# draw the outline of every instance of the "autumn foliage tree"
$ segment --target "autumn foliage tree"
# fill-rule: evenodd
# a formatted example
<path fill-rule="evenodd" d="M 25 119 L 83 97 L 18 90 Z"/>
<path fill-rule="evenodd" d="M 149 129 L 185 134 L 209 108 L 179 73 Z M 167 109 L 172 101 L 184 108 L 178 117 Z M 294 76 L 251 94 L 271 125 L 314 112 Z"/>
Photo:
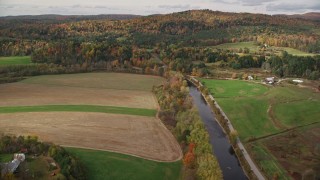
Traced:
<path fill-rule="evenodd" d="M 188 150 L 183 159 L 183 162 L 186 167 L 190 168 L 194 168 L 195 166 L 195 160 L 196 158 L 194 153 L 194 149 L 195 145 L 194 143 L 190 143 L 188 149 Z"/>

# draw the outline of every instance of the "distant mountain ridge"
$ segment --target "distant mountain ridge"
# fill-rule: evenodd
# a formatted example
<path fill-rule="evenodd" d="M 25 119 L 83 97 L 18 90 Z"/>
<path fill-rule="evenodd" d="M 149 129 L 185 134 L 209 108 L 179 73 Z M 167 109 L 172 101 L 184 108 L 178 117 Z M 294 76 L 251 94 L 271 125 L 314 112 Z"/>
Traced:
<path fill-rule="evenodd" d="M 311 20 L 316 21 L 320 21 L 320 12 L 311 12 L 303 14 L 302 14 L 286 15 L 284 15 L 290 18 L 298 18 Z"/>
<path fill-rule="evenodd" d="M 10 16 L 0 17 L 0 21 L 1 19 L 12 20 L 55 20 L 72 21 L 91 20 L 104 20 L 102 19 L 111 20 L 124 20 L 136 18 L 141 17 L 140 15 L 126 14 L 110 14 L 90 15 L 69 15 L 49 14 L 45 14 L 43 15 L 28 15 L 14 16 Z"/>
<path fill-rule="evenodd" d="M 57 42 L 55 41 L 67 40 L 81 42 L 96 42 L 107 41 L 111 43 L 119 44 L 123 43 L 141 47 L 150 48 L 157 45 L 165 47 L 175 43 L 181 46 L 212 46 L 230 42 L 235 42 L 254 41 L 263 44 L 267 44 L 271 46 L 289 47 L 301 50 L 307 52 L 320 52 L 320 35 L 319 31 L 320 25 L 320 21 L 314 21 L 301 18 L 290 17 L 286 15 L 275 15 L 244 13 L 235 13 L 216 11 L 208 10 L 191 10 L 167 14 L 143 16 L 129 15 L 103 15 L 81 16 L 48 15 L 32 16 L 4 17 L 0 19 L 0 45 L 2 42 L 2 49 L 14 48 L 19 49 L 19 43 L 28 43 L 36 41 Z M 305 17 L 315 17 L 315 13 L 308 13 Z M 13 42 L 17 45 L 12 46 Z"/>

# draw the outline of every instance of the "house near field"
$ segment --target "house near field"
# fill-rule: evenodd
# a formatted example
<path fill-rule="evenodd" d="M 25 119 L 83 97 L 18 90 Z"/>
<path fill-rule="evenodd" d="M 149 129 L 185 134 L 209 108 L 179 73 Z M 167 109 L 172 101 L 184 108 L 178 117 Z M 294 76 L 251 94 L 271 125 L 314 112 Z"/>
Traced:
<path fill-rule="evenodd" d="M 273 77 L 267 77 L 266 79 L 265 77 L 265 82 L 269 84 L 274 84 L 275 80 L 275 78 Z"/>
<path fill-rule="evenodd" d="M 16 171 L 22 161 L 23 162 L 25 159 L 25 154 L 21 153 L 16 153 L 15 155 L 14 153 L 14 158 L 11 162 L 0 164 L 1 168 L 1 175 L 4 175 L 10 173 L 14 173 Z"/>

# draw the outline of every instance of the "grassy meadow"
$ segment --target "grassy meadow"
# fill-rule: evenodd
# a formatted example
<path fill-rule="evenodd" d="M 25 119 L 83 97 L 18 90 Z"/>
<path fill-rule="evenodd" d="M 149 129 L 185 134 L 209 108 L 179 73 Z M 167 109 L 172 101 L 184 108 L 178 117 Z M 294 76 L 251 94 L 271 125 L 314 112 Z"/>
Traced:
<path fill-rule="evenodd" d="M 302 176 L 308 168 L 317 168 L 317 158 L 311 158 L 315 155 L 310 154 L 316 147 L 320 147 L 319 139 L 320 135 L 319 131 L 320 115 L 319 106 L 320 108 L 320 94 L 308 89 L 289 84 L 284 84 L 276 86 L 268 86 L 260 84 L 237 80 L 220 80 L 200 79 L 204 84 L 208 88 L 231 121 L 238 133 L 240 138 L 248 148 L 248 150 L 269 180 L 277 176 L 280 179 L 289 179 L 287 171 L 291 171 Z M 286 132 L 287 129 L 298 127 L 298 130 L 293 130 Z M 247 140 L 255 140 L 252 143 Z M 295 154 L 299 152 L 299 157 Z M 257 140 L 254 138 L 263 138 Z M 303 162 L 301 164 L 296 162 Z M 267 137 L 269 135 L 273 136 Z"/>
<path fill-rule="evenodd" d="M 250 52 L 250 53 L 257 52 L 258 52 L 260 48 L 259 47 L 255 42 L 251 41 L 247 42 L 244 42 L 228 43 L 221 44 L 216 46 L 212 46 L 212 48 L 218 49 L 222 49 L 237 50 L 241 48 L 244 49 L 244 48 L 248 48 Z M 287 51 L 288 53 L 289 54 L 297 56 L 314 56 L 315 54 L 304 52 L 297 49 L 286 47 L 277 47 L 271 46 L 270 48 L 269 46 L 267 51 L 272 50 L 272 51 L 276 50 L 277 51 Z"/>
<path fill-rule="evenodd" d="M 180 173 L 182 165 L 181 161 L 173 162 L 168 163 L 151 161 L 136 157 L 123 154 L 116 153 L 103 151 L 89 150 L 85 149 L 67 148 L 67 151 L 79 158 L 83 163 L 88 170 L 87 174 L 89 179 L 93 180 L 108 179 L 118 180 L 123 179 L 139 180 L 143 179 L 164 180 L 162 179 L 174 180 L 178 180 L 180 177 Z"/>
<path fill-rule="evenodd" d="M 13 154 L 0 154 L 0 163 L 8 162 L 12 160 L 13 158 Z"/>
<path fill-rule="evenodd" d="M 281 47 L 280 49 L 288 52 L 288 54 L 290 54 L 298 56 L 314 56 L 315 54 L 304 52 L 297 49 L 295 49 L 287 47 Z"/>
<path fill-rule="evenodd" d="M 259 49 L 259 47 L 252 41 L 248 42 L 244 42 L 230 43 L 226 43 L 211 47 L 213 48 L 220 49 L 234 49 L 236 50 L 242 48 L 242 49 L 247 48 L 251 51 L 249 52 L 257 52 Z"/>
<path fill-rule="evenodd" d="M 283 87 L 279 86 L 273 87 L 268 87 L 261 84 L 235 80 L 217 80 L 203 79 L 201 80 L 214 96 L 232 122 L 239 133 L 240 139 L 245 140 L 254 137 L 256 138 L 268 135 L 285 130 L 286 129 L 298 126 L 305 125 L 315 122 L 319 122 L 320 112 L 318 108 L 320 105 L 320 95 L 315 93 L 311 90 L 288 85 Z"/>
<path fill-rule="evenodd" d="M 71 112 L 93 112 L 106 113 L 119 114 L 134 115 L 145 116 L 154 117 L 156 114 L 156 110 L 152 109 L 133 108 L 125 107 L 104 106 L 86 105 L 43 105 L 41 106 L 24 106 L 4 107 L 0 107 L 0 113 L 7 113 L 28 112 L 66 112 L 64 111 Z"/>
<path fill-rule="evenodd" d="M 0 57 L 0 66 L 11 65 L 20 65 L 31 64 L 31 57 L 29 56 L 12 56 L 8 57 Z"/>

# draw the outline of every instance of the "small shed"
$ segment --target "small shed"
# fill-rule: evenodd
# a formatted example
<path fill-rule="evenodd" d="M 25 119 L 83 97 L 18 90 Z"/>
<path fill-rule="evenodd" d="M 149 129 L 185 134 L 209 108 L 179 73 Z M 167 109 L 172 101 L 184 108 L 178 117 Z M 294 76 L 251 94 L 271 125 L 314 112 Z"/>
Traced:
<path fill-rule="evenodd" d="M 273 84 L 275 82 L 275 78 L 273 77 L 267 77 L 266 79 L 265 77 L 265 82 L 269 84 Z"/>

